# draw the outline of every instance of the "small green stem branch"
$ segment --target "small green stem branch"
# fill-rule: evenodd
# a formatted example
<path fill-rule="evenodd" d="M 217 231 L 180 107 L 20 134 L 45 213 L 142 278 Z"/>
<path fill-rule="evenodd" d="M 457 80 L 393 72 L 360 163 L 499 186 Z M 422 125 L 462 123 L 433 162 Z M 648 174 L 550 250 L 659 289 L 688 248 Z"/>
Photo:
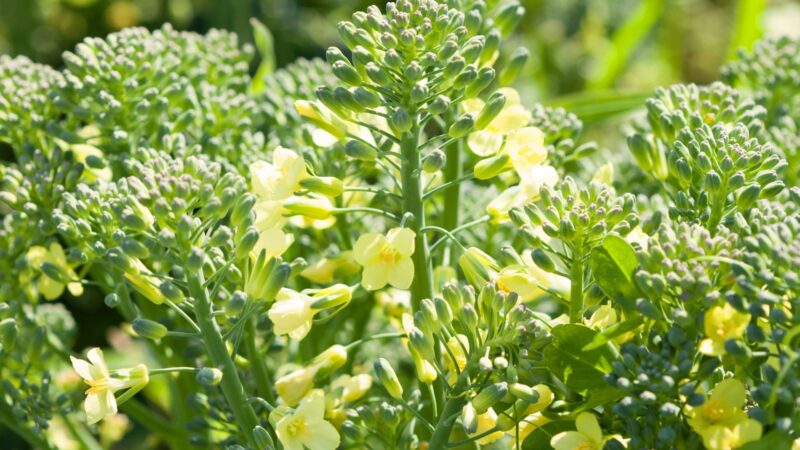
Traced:
<path fill-rule="evenodd" d="M 442 450 L 446 448 L 449 441 L 450 435 L 457 416 L 462 409 L 466 401 L 465 395 L 461 395 L 467 384 L 467 379 L 466 372 L 462 372 L 459 376 L 454 387 L 451 391 L 451 396 L 447 401 L 436 425 L 429 445 L 429 449 L 434 450 Z"/>
<path fill-rule="evenodd" d="M 583 318 L 583 311 L 584 301 L 583 290 L 584 272 L 583 255 L 576 251 L 573 255 L 570 273 L 570 279 L 571 283 L 569 311 L 570 323 L 581 323 Z"/>
<path fill-rule="evenodd" d="M 415 272 L 411 289 L 413 310 L 416 310 L 421 300 L 425 298 L 431 298 L 433 293 L 432 276 L 432 269 L 428 257 L 429 253 L 428 242 L 426 234 L 420 231 L 425 225 L 425 214 L 421 181 L 420 155 L 418 148 L 420 131 L 415 117 L 415 124 L 410 130 L 402 134 L 400 144 L 402 160 L 401 176 L 403 193 L 403 206 L 404 212 L 413 215 L 413 219 L 406 225 L 416 233 L 414 254 L 412 256 Z"/>
<path fill-rule="evenodd" d="M 221 370 L 223 374 L 220 386 L 239 427 L 245 436 L 248 443 L 254 448 L 258 447 L 257 442 L 253 434 L 253 430 L 258 424 L 258 420 L 252 408 L 246 401 L 247 397 L 234 362 L 229 354 L 218 325 L 212 315 L 212 305 L 203 286 L 203 273 L 199 272 L 189 278 L 189 290 L 191 295 L 195 300 L 195 312 L 202 336 L 207 348 L 212 364 Z"/>
<path fill-rule="evenodd" d="M 460 179 L 462 174 L 461 154 L 464 140 L 460 139 L 446 147 L 446 160 L 444 170 L 444 184 L 449 186 L 444 192 L 444 210 L 442 218 L 442 227 L 448 230 L 454 230 L 459 226 L 460 218 L 460 197 L 461 187 L 459 182 L 454 181 Z M 455 256 L 450 251 L 450 258 L 451 262 L 455 260 Z M 447 184 L 453 182 L 452 185 Z"/>
<path fill-rule="evenodd" d="M 258 393 L 262 398 L 271 403 L 275 401 L 272 390 L 272 382 L 270 378 L 269 373 L 264 360 L 259 350 L 256 340 L 255 318 L 251 318 L 247 321 L 245 333 L 246 334 L 245 345 L 248 358 L 250 362 Z"/>

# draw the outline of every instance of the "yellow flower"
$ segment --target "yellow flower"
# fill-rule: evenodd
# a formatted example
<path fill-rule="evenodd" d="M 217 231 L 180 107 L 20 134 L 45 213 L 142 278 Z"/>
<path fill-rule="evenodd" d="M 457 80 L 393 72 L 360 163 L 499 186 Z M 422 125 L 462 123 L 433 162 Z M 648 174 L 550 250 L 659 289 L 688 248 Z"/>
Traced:
<path fill-rule="evenodd" d="M 253 193 L 261 200 L 283 200 L 292 196 L 294 192 L 300 189 L 300 181 L 309 176 L 306 167 L 303 157 L 291 150 L 279 146 L 273 153 L 273 162 L 259 161 L 253 164 L 250 169 L 251 181 Z"/>
<path fill-rule="evenodd" d="M 495 411 L 490 407 L 484 413 L 477 416 L 477 430 L 468 436 L 473 437 L 488 432 L 493 429 L 494 429 L 497 424 L 498 417 Z M 503 437 L 505 433 L 502 431 L 496 431 L 476 440 L 479 445 L 487 445 Z"/>
<path fill-rule="evenodd" d="M 314 390 L 308 397 L 304 399 L 294 411 L 285 415 L 277 422 L 276 431 L 279 440 L 286 450 L 302 450 L 306 448 L 313 450 L 334 450 L 339 446 L 340 438 L 334 426 L 324 419 L 325 409 L 325 399 L 322 390 Z"/>
<path fill-rule="evenodd" d="M 446 344 L 449 351 L 445 351 L 445 367 L 448 373 L 447 379 L 448 383 L 452 384 L 455 382 L 458 375 L 465 367 L 467 362 L 467 353 L 470 349 L 468 337 L 462 334 L 458 334 L 449 339 Z"/>
<path fill-rule="evenodd" d="M 507 134 L 513 130 L 524 127 L 530 122 L 532 114 L 521 105 L 520 97 L 517 91 L 511 88 L 502 88 L 498 90 L 505 95 L 506 101 L 502 110 L 489 124 L 485 129 L 470 134 L 468 138 L 468 146 L 476 155 L 484 157 L 493 155 L 500 151 Z M 463 102 L 464 111 L 477 117 L 485 103 L 478 99 L 471 99 Z"/>
<path fill-rule="evenodd" d="M 155 304 L 163 304 L 166 298 L 156 283 L 157 279 L 152 276 L 152 272 L 137 258 L 131 258 L 132 266 L 132 271 L 125 272 L 124 276 L 131 284 L 137 292 Z"/>
<path fill-rule="evenodd" d="M 576 420 L 576 431 L 568 431 L 559 433 L 551 438 L 550 445 L 556 450 L 599 450 L 603 447 L 605 440 L 598 422 L 594 414 L 588 412 L 584 412 L 579 414 Z"/>
<path fill-rule="evenodd" d="M 117 370 L 112 374 L 108 369 L 104 360 L 102 352 L 99 348 L 91 348 L 87 354 L 88 361 L 76 358 L 70 357 L 74 369 L 89 387 L 85 392 L 87 397 L 84 403 L 84 407 L 88 423 L 92 424 L 117 413 L 118 402 L 114 395 L 117 390 L 130 389 L 123 397 L 129 398 L 148 383 L 148 371 L 146 366 L 140 365 L 130 369 Z M 121 398 L 120 403 L 125 400 Z"/>
<path fill-rule="evenodd" d="M 725 354 L 724 342 L 730 339 L 737 339 L 742 337 L 751 318 L 750 314 L 742 313 L 733 308 L 730 304 L 726 303 L 721 306 L 715 306 L 706 311 L 704 318 L 704 330 L 707 338 L 701 341 L 699 348 L 700 352 L 706 355 L 713 356 L 719 356 Z"/>
<path fill-rule="evenodd" d="M 540 412 L 527 415 L 519 422 L 518 430 L 513 429 L 507 432 L 511 437 L 515 439 L 518 432 L 520 442 L 524 442 L 527 437 L 537 429 L 551 422 L 552 421 L 545 416 Z"/>
<path fill-rule="evenodd" d="M 314 316 L 317 312 L 331 308 L 337 308 L 349 302 L 352 294 L 350 288 L 342 284 L 337 284 L 324 289 L 299 292 L 286 288 L 281 289 L 276 295 L 275 302 L 268 311 L 268 315 L 274 326 L 274 334 L 279 335 L 288 334 L 291 338 L 300 340 L 306 336 L 311 328 Z M 318 300 L 323 303 L 312 307 Z M 313 296 L 307 294 L 312 292 Z"/>
<path fill-rule="evenodd" d="M 521 301 L 526 302 L 538 298 L 546 293 L 545 289 L 566 293 L 570 290 L 570 281 L 566 278 L 554 273 L 547 272 L 538 267 L 533 260 L 531 251 L 524 251 L 521 256 L 523 264 L 516 264 L 508 266 L 500 270 L 496 280 L 499 288 L 507 292 L 514 292 L 518 294 Z"/>
<path fill-rule="evenodd" d="M 287 406 L 294 406 L 298 404 L 314 386 L 314 382 L 315 378 L 324 378 L 347 362 L 347 351 L 342 345 L 334 345 L 318 355 L 305 367 L 300 368 L 278 378 L 275 383 L 275 387 L 280 397 Z"/>
<path fill-rule="evenodd" d="M 364 268 L 361 283 L 366 290 L 376 290 L 384 287 L 387 283 L 394 287 L 401 289 L 406 289 L 410 286 L 414 276 L 414 266 L 410 256 L 414 253 L 415 232 L 407 228 L 394 228 L 389 230 L 386 236 L 376 233 L 370 233 L 360 236 L 354 247 L 353 254 L 355 260 Z"/>
<path fill-rule="evenodd" d="M 76 160 L 84 164 L 83 178 L 90 183 L 98 179 L 106 181 L 110 181 L 113 177 L 111 169 L 107 166 L 100 168 L 93 168 L 86 162 L 87 158 L 92 157 L 101 160 L 105 159 L 103 153 L 98 147 L 86 144 L 75 144 L 70 146 L 70 150 L 74 153 Z"/>
<path fill-rule="evenodd" d="M 531 165 L 533 166 L 524 167 L 518 172 L 520 179 L 520 184 L 509 187 L 487 205 L 486 210 L 496 222 L 504 222 L 508 220 L 508 212 L 513 208 L 517 206 L 523 206 L 539 199 L 540 191 L 543 186 L 554 186 L 558 181 L 558 173 L 552 166 L 546 165 Z"/>
<path fill-rule="evenodd" d="M 356 273 L 359 269 L 352 256 L 352 251 L 345 251 L 335 257 L 329 258 L 323 258 L 305 268 L 300 274 L 302 277 L 319 284 L 325 284 L 333 282 L 334 278 L 347 276 Z"/>
<path fill-rule="evenodd" d="M 746 392 L 745 387 L 741 381 L 734 379 L 727 379 L 718 383 L 712 391 L 710 396 L 701 406 L 688 409 L 688 425 L 702 437 L 705 445 L 710 450 L 728 450 L 737 448 L 746 443 L 760 439 L 762 430 L 760 423 L 748 417 L 747 413 L 743 410 L 746 399 Z"/>
<path fill-rule="evenodd" d="M 351 376 L 347 374 L 343 374 L 331 382 L 330 389 L 335 392 L 341 388 L 341 401 L 351 403 L 356 401 L 363 397 L 370 389 L 372 385 L 372 377 L 368 374 L 362 374 Z"/>
<path fill-rule="evenodd" d="M 257 257 L 264 250 L 267 261 L 268 260 L 282 255 L 294 241 L 293 235 L 285 232 L 278 228 L 259 230 L 259 237 L 251 252 L 251 257 Z"/>
<path fill-rule="evenodd" d="M 71 280 L 78 280 L 78 276 L 72 267 L 68 265 L 65 254 L 61 245 L 57 242 L 52 242 L 48 248 L 40 246 L 34 246 L 29 249 L 26 256 L 29 263 L 39 271 L 43 263 L 47 263 L 56 267 Z M 83 285 L 78 281 L 66 283 L 55 280 L 44 274 L 38 277 L 37 287 L 40 293 L 48 300 L 55 300 L 61 296 L 66 286 L 70 293 L 74 296 L 80 296 L 83 292 Z"/>
<path fill-rule="evenodd" d="M 544 135 L 541 130 L 535 127 L 524 127 L 510 131 L 507 136 L 505 150 L 510 157 L 510 161 L 513 168 L 521 175 L 533 167 L 539 166 L 547 159 L 547 150 L 544 143 Z"/>

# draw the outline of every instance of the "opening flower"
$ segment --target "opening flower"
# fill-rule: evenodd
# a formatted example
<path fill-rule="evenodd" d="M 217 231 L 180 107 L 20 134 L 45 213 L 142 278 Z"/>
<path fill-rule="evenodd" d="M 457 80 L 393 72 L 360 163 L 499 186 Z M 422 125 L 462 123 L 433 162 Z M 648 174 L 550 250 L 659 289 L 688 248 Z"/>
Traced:
<path fill-rule="evenodd" d="M 334 450 L 339 446 L 340 437 L 333 425 L 324 419 L 325 409 L 325 399 L 322 390 L 313 390 L 309 396 L 304 399 L 294 411 L 285 415 L 277 422 L 276 431 L 279 440 L 286 450 L 302 450 L 306 448 L 313 450 Z"/>
<path fill-rule="evenodd" d="M 576 431 L 567 431 L 556 434 L 550 441 L 551 446 L 556 450 L 599 450 L 603 448 L 605 440 L 598 422 L 594 414 L 587 412 L 583 412 L 578 415 L 576 419 Z"/>
<path fill-rule="evenodd" d="M 521 105 L 519 93 L 510 87 L 497 90 L 505 96 L 506 101 L 502 110 L 489 124 L 485 129 L 470 134 L 468 140 L 468 146 L 477 156 L 490 156 L 499 152 L 502 147 L 505 136 L 512 131 L 526 126 L 530 121 L 532 116 L 530 112 Z M 479 99 L 471 99 L 463 102 L 465 112 L 471 113 L 476 117 L 484 107 L 484 102 Z"/>
<path fill-rule="evenodd" d="M 304 158 L 291 150 L 279 146 L 273 153 L 273 162 L 259 161 L 253 164 L 250 170 L 252 189 L 255 195 L 261 200 L 283 200 L 292 196 L 294 192 L 300 189 L 299 182 L 309 176 L 306 167 Z"/>
<path fill-rule="evenodd" d="M 98 348 L 92 348 L 87 353 L 87 361 L 70 356 L 74 369 L 89 387 L 85 392 L 86 396 L 84 407 L 88 423 L 92 424 L 117 413 L 118 401 L 115 397 L 114 393 L 120 390 L 129 389 L 120 399 L 119 404 L 131 397 L 148 383 L 148 368 L 142 364 L 132 368 L 110 372 L 105 362 L 102 351 Z"/>
<path fill-rule="evenodd" d="M 274 325 L 274 334 L 279 335 L 287 334 L 294 339 L 301 339 L 305 337 L 311 329 L 313 318 L 315 311 L 310 307 L 315 300 L 308 295 L 286 288 L 282 288 L 276 296 L 276 300 L 268 312 L 268 316 Z"/>
<path fill-rule="evenodd" d="M 715 306 L 706 311 L 704 318 L 704 330 L 706 335 L 706 339 L 702 340 L 699 347 L 699 351 L 704 354 L 711 356 L 719 356 L 725 354 L 725 341 L 732 339 L 737 339 L 742 337 L 751 318 L 750 314 L 742 313 L 738 311 L 729 304 L 726 303 L 720 306 Z"/>
<path fill-rule="evenodd" d="M 394 228 L 389 230 L 386 236 L 376 233 L 368 233 L 359 237 L 354 247 L 353 254 L 354 258 L 363 268 L 361 285 L 368 290 L 376 290 L 384 287 L 387 283 L 394 287 L 401 289 L 408 289 L 414 277 L 414 266 L 410 257 L 414 252 L 415 233 L 407 228 Z"/>
<path fill-rule="evenodd" d="M 497 413 L 490 407 L 487 411 L 477 416 L 477 430 L 468 436 L 473 437 L 486 433 L 495 428 L 498 417 Z M 498 430 L 497 432 L 490 433 L 475 441 L 480 445 L 487 445 L 503 437 L 505 433 Z"/>
<path fill-rule="evenodd" d="M 52 242 L 48 248 L 40 246 L 34 246 L 29 249 L 26 256 L 29 263 L 38 270 L 41 270 L 41 266 L 46 263 L 51 265 L 71 280 L 78 280 L 78 276 L 74 270 L 67 262 L 65 254 L 61 245 L 57 242 Z M 79 281 L 65 283 L 57 280 L 43 273 L 38 279 L 37 287 L 39 292 L 48 300 L 54 300 L 60 297 L 63 293 L 65 286 L 73 296 L 80 296 L 83 292 L 83 286 Z"/>
<path fill-rule="evenodd" d="M 740 381 L 735 379 L 727 379 L 720 382 L 715 386 L 707 400 L 700 407 L 692 408 L 688 411 L 689 418 L 688 423 L 694 431 L 702 437 L 706 447 L 711 450 L 724 450 L 737 448 L 746 443 L 760 439 L 762 431 L 761 423 L 749 418 L 744 409 L 746 398 L 746 392 L 744 384 Z"/>

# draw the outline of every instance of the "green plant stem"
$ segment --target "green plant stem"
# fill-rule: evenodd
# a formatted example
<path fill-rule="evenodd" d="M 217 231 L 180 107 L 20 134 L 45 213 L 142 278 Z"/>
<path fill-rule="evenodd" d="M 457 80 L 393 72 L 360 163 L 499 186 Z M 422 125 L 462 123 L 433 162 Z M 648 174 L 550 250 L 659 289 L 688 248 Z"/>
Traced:
<path fill-rule="evenodd" d="M 411 287 L 412 307 L 416 311 L 420 302 L 423 298 L 431 298 L 433 293 L 432 278 L 432 271 L 428 256 L 429 252 L 427 235 L 420 231 L 425 225 L 425 214 L 421 178 L 420 157 L 418 149 L 420 129 L 416 123 L 410 130 L 402 134 L 400 145 L 402 159 L 401 174 L 404 213 L 411 213 L 414 218 L 405 225 L 415 232 L 415 249 L 412 258 L 414 265 L 414 279 Z"/>
<path fill-rule="evenodd" d="M 570 274 L 571 285 L 569 311 L 570 323 L 581 323 L 583 316 L 583 290 L 584 272 L 583 255 L 577 252 L 573 256 L 572 264 Z"/>
<path fill-rule="evenodd" d="M 92 434 L 81 424 L 75 424 L 72 418 L 65 414 L 61 415 L 63 421 L 70 433 L 79 443 L 84 450 L 102 450 L 102 447 Z"/>
<path fill-rule="evenodd" d="M 244 434 L 248 443 L 254 448 L 258 447 L 257 442 L 253 434 L 253 430 L 258 424 L 258 420 L 252 408 L 246 401 L 247 397 L 234 362 L 228 353 L 218 325 L 212 315 L 212 305 L 203 286 L 204 279 L 202 272 L 198 272 L 194 276 L 190 276 L 188 284 L 190 293 L 195 300 L 195 312 L 198 324 L 212 364 L 221 370 L 223 374 L 220 386 L 230 408 L 234 415 L 239 428 Z"/>
<path fill-rule="evenodd" d="M 460 199 L 461 187 L 460 183 L 453 183 L 444 192 L 444 209 L 443 214 L 442 227 L 447 230 L 454 230 L 459 226 L 460 220 Z M 444 169 L 444 184 L 455 181 L 461 177 L 463 169 L 461 162 L 461 157 L 464 140 L 460 139 L 446 147 L 446 161 Z M 454 252 L 456 251 L 454 246 L 448 245 L 450 252 L 448 252 L 450 265 L 455 260 L 457 256 Z"/>
<path fill-rule="evenodd" d="M 170 423 L 162 418 L 155 415 L 153 411 L 135 399 L 130 399 L 120 407 L 122 411 L 138 423 L 164 438 L 168 442 L 170 447 L 175 449 L 185 447 L 186 437 L 182 436 L 183 430 L 178 429 L 170 425 Z"/>
<path fill-rule="evenodd" d="M 432 450 L 441 450 L 446 449 L 452 429 L 455 422 L 455 416 L 459 414 L 465 403 L 466 399 L 462 392 L 466 385 L 467 377 L 466 372 L 462 372 L 457 379 L 456 384 L 451 391 L 451 396 L 447 401 L 436 425 L 428 448 Z"/>
<path fill-rule="evenodd" d="M 245 333 L 246 333 L 245 344 L 246 349 L 256 383 L 256 388 L 260 396 L 271 404 L 274 403 L 274 396 L 271 388 L 272 384 L 268 371 L 263 358 L 257 346 L 256 339 L 255 318 L 251 318 L 247 321 Z"/>

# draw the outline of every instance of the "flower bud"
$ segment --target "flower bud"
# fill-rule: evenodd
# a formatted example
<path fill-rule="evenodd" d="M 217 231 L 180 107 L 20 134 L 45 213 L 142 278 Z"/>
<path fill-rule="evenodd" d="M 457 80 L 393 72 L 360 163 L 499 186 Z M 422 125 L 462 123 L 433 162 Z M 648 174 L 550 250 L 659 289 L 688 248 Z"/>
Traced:
<path fill-rule="evenodd" d="M 329 200 L 325 198 L 294 196 L 283 202 L 283 208 L 291 215 L 301 215 L 315 219 L 322 220 L 330 217 L 333 207 Z"/>
<path fill-rule="evenodd" d="M 505 95 L 500 92 L 495 92 L 490 97 L 480 112 L 475 122 L 475 130 L 481 130 L 487 127 L 502 110 L 505 105 L 506 101 Z"/>
<path fill-rule="evenodd" d="M 538 403 L 540 397 L 539 393 L 533 388 L 529 386 L 518 383 L 511 383 L 508 387 L 511 394 L 516 398 L 532 404 Z"/>
<path fill-rule="evenodd" d="M 44 262 L 40 265 L 39 269 L 44 275 L 53 280 L 59 283 L 63 284 L 67 284 L 76 281 L 71 279 L 69 275 L 61 266 L 48 262 Z"/>
<path fill-rule="evenodd" d="M 406 110 L 402 108 L 397 108 L 391 115 L 388 121 L 389 125 L 395 132 L 400 133 L 404 133 L 410 130 L 413 124 L 411 118 Z"/>
<path fill-rule="evenodd" d="M 444 113 L 448 111 L 450 107 L 451 102 L 448 97 L 443 95 L 439 95 L 433 101 L 428 104 L 428 112 L 433 115 L 439 115 Z"/>
<path fill-rule="evenodd" d="M 338 369 L 342 367 L 347 362 L 348 356 L 347 351 L 345 347 L 337 344 L 330 347 L 315 357 L 312 361 L 312 365 L 316 367 L 316 372 L 314 378 L 317 380 L 321 380 L 329 376 Z"/>
<path fill-rule="evenodd" d="M 443 325 L 449 324 L 453 319 L 453 312 L 451 307 L 448 302 L 441 297 L 436 297 L 434 300 L 434 305 L 436 312 L 437 316 Z"/>
<path fill-rule="evenodd" d="M 214 386 L 220 383 L 222 379 L 223 375 L 222 371 L 216 368 L 212 368 L 204 367 L 199 370 L 196 375 L 196 381 L 204 386 Z"/>
<path fill-rule="evenodd" d="M 503 400 L 508 392 L 508 388 L 507 383 L 503 382 L 495 383 L 485 388 L 477 395 L 473 398 L 471 402 L 477 413 L 482 414 L 491 407 Z"/>
<path fill-rule="evenodd" d="M 151 320 L 140 318 L 133 319 L 132 326 L 133 330 L 138 336 L 156 341 L 157 341 L 165 337 L 168 331 L 167 327 L 160 323 Z"/>
<path fill-rule="evenodd" d="M 501 73 L 500 78 L 500 84 L 505 86 L 512 84 L 524 67 L 529 57 L 529 51 L 524 47 L 518 47 L 512 54 L 508 62 Z"/>
<path fill-rule="evenodd" d="M 374 63 L 369 63 L 365 66 L 365 70 L 369 78 L 378 85 L 381 86 L 389 85 L 392 81 L 383 69 Z M 387 51 L 387 55 L 389 54 Z"/>
<path fill-rule="evenodd" d="M 460 267 L 464 273 L 467 280 L 474 286 L 482 286 L 494 277 L 499 268 L 493 258 L 481 250 L 475 247 L 470 247 L 462 254 L 458 261 Z"/>
<path fill-rule="evenodd" d="M 366 161 L 374 161 L 377 157 L 377 152 L 371 145 L 359 140 L 349 140 L 345 146 L 345 154 L 355 159 Z"/>
<path fill-rule="evenodd" d="M 347 89 L 343 87 L 339 86 L 334 89 L 333 94 L 334 99 L 341 108 L 352 111 L 358 113 L 364 111 L 364 107 L 359 104 L 355 99 L 352 93 Z"/>
<path fill-rule="evenodd" d="M 352 295 L 350 287 L 344 284 L 336 284 L 318 291 L 312 296 L 316 300 L 311 304 L 311 308 L 318 311 L 340 307 L 350 302 Z"/>
<path fill-rule="evenodd" d="M 253 436 L 259 448 L 267 449 L 270 448 L 274 448 L 275 445 L 273 440 L 269 433 L 266 429 L 259 425 L 253 428 Z"/>
<path fill-rule="evenodd" d="M 749 208 L 755 203 L 758 198 L 761 191 L 760 187 L 757 183 L 753 183 L 739 190 L 736 201 L 737 201 L 737 206 L 740 210 Z"/>
<path fill-rule="evenodd" d="M 377 378 L 392 398 L 402 401 L 403 389 L 394 370 L 386 359 L 380 357 L 374 364 L 374 368 Z"/>
<path fill-rule="evenodd" d="M 460 56 L 453 56 L 443 68 L 443 77 L 446 79 L 452 79 L 460 75 L 466 66 L 465 60 Z"/>
<path fill-rule="evenodd" d="M 446 161 L 446 154 L 437 148 L 429 153 L 423 158 L 422 163 L 422 170 L 428 173 L 432 174 L 438 172 L 444 165 Z"/>
<path fill-rule="evenodd" d="M 251 226 L 246 229 L 243 234 L 237 241 L 235 257 L 238 259 L 244 259 L 249 255 L 259 240 L 260 234 L 256 228 Z"/>
<path fill-rule="evenodd" d="M 525 11 L 524 7 L 520 6 L 518 2 L 514 1 L 504 6 L 497 14 L 495 18 L 495 25 L 500 31 L 503 36 L 507 36 L 512 33 L 521 20 L 524 15 Z"/>
<path fill-rule="evenodd" d="M 359 103 L 362 107 L 367 108 L 376 108 L 382 105 L 383 101 L 379 95 L 371 90 L 360 86 L 356 88 L 353 94 L 355 101 Z"/>
<path fill-rule="evenodd" d="M 490 67 L 483 67 L 478 72 L 477 76 L 467 87 L 465 91 L 465 97 L 468 98 L 476 97 L 491 84 L 495 77 L 495 70 Z"/>
<path fill-rule="evenodd" d="M 448 131 L 448 136 L 454 139 L 458 139 L 465 136 L 470 133 L 473 129 L 474 125 L 474 120 L 471 114 L 464 114 L 455 121 L 450 127 Z"/>
<path fill-rule="evenodd" d="M 475 408 L 471 402 L 467 402 L 462 409 L 461 417 L 465 432 L 468 434 L 474 434 L 477 430 L 478 425 L 477 412 Z"/>
<path fill-rule="evenodd" d="M 3 351 L 7 352 L 13 349 L 19 331 L 15 318 L 7 318 L 0 321 L 0 343 Z"/>
<path fill-rule="evenodd" d="M 508 153 L 503 152 L 494 156 L 483 159 L 476 164 L 474 168 L 474 173 L 475 177 L 481 180 L 487 180 L 493 178 L 503 172 L 508 168 L 510 160 Z"/>
<path fill-rule="evenodd" d="M 339 48 L 332 46 L 327 49 L 326 54 L 326 61 L 331 65 L 337 62 L 337 61 L 341 61 L 347 63 L 348 61 L 347 57 L 343 54 Z"/>
<path fill-rule="evenodd" d="M 135 239 L 130 237 L 126 237 L 121 242 L 120 246 L 125 253 L 129 256 L 142 259 L 146 259 L 149 255 L 149 251 L 147 247 Z"/>
<path fill-rule="evenodd" d="M 345 61 L 340 61 L 335 62 L 331 65 L 334 75 L 342 81 L 348 84 L 357 86 L 361 84 L 362 80 L 355 68 L 351 65 Z"/>
<path fill-rule="evenodd" d="M 330 197 L 336 197 L 342 194 L 344 190 L 344 186 L 342 180 L 334 177 L 308 177 L 300 181 L 300 186 L 310 191 Z"/>

